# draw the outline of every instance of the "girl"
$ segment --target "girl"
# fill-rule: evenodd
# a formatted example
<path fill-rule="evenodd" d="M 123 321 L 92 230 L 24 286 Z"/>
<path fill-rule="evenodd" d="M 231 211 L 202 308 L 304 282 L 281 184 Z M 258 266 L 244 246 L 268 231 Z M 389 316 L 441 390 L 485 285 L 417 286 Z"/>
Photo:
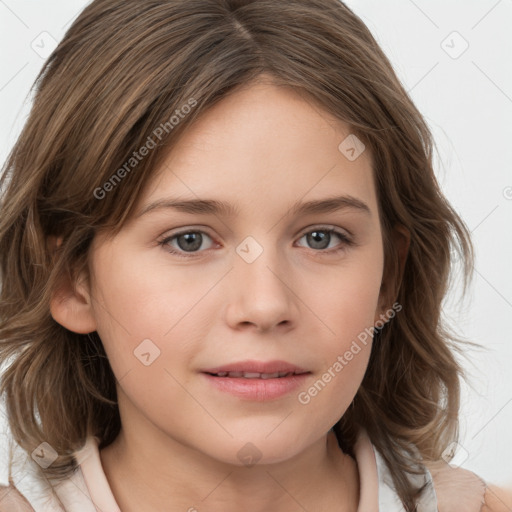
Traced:
<path fill-rule="evenodd" d="M 3 368 L 1 387 L 6 416 L 5 451 L 0 468 L 0 510 L 71 511 L 338 511 L 451 511 L 508 510 L 499 493 L 474 474 L 448 465 L 457 440 L 460 368 L 451 350 L 457 341 L 441 321 L 441 303 L 447 289 L 451 259 L 458 254 L 469 283 L 473 251 L 468 229 L 441 193 L 432 170 L 432 136 L 366 26 L 338 0 L 146 0 L 94 0 L 80 15 L 45 65 L 36 82 L 37 91 L 31 114 L 2 175 L 0 351 Z"/>

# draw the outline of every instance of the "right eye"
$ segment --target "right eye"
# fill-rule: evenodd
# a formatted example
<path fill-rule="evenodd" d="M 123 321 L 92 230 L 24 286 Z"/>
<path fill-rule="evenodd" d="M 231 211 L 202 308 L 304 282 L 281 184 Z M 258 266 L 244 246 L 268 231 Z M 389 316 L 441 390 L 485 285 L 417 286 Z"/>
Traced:
<path fill-rule="evenodd" d="M 166 251 L 181 257 L 192 257 L 195 253 L 202 252 L 200 250 L 205 240 L 205 237 L 212 240 L 210 236 L 203 231 L 193 230 L 188 230 L 176 233 L 171 236 L 167 236 L 163 240 L 159 241 L 159 245 L 163 246 Z"/>

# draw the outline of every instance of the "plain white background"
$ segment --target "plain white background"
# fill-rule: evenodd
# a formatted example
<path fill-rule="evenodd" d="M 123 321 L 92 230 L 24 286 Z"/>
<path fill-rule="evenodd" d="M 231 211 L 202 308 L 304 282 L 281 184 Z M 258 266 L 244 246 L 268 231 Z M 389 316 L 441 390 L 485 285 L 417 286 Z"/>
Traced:
<path fill-rule="evenodd" d="M 512 0 L 451 1 L 435 0 L 348 0 L 348 5 L 363 19 L 385 51 L 405 87 L 431 127 L 439 149 L 436 170 L 442 189 L 471 230 L 477 255 L 473 288 L 463 298 L 456 283 L 445 303 L 446 316 L 459 334 L 484 346 L 484 350 L 467 352 L 470 361 L 462 360 L 470 376 L 471 387 L 464 386 L 463 395 L 461 441 L 455 461 L 491 482 L 512 485 L 512 339 L 510 325 L 512 314 L 512 130 L 512 69 L 510 64 L 512 52 Z M 2 165 L 26 118 L 29 106 L 27 94 L 48 53 L 87 3 L 81 0 L 30 1 L 26 0 L 0 0 L 0 159 Z"/>

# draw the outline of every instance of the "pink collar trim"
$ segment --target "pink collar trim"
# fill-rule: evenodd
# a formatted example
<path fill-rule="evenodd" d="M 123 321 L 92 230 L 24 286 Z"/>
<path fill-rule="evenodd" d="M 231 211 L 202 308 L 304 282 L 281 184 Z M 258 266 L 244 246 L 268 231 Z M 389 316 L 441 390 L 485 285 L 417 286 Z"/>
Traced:
<path fill-rule="evenodd" d="M 373 446 L 365 430 L 361 429 L 358 434 L 357 440 L 354 446 L 354 453 L 358 467 L 360 483 L 360 497 L 357 512 L 379 511 L 379 479 L 375 454 Z"/>
<path fill-rule="evenodd" d="M 79 465 L 91 499 L 97 509 L 103 512 L 122 512 L 114 497 L 103 469 L 101 462 L 98 446 L 98 439 L 94 437 L 89 437 L 85 445 L 75 456 Z"/>

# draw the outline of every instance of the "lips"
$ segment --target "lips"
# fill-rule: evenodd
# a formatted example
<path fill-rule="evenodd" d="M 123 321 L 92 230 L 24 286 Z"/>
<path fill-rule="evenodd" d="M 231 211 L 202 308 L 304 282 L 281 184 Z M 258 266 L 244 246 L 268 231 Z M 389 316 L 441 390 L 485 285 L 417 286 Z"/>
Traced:
<path fill-rule="evenodd" d="M 263 402 L 276 400 L 287 397 L 294 391 L 303 386 L 311 372 L 285 361 L 269 361 L 265 362 L 252 360 L 232 363 L 223 366 L 201 370 L 205 380 L 216 392 L 226 393 L 247 401 Z"/>

